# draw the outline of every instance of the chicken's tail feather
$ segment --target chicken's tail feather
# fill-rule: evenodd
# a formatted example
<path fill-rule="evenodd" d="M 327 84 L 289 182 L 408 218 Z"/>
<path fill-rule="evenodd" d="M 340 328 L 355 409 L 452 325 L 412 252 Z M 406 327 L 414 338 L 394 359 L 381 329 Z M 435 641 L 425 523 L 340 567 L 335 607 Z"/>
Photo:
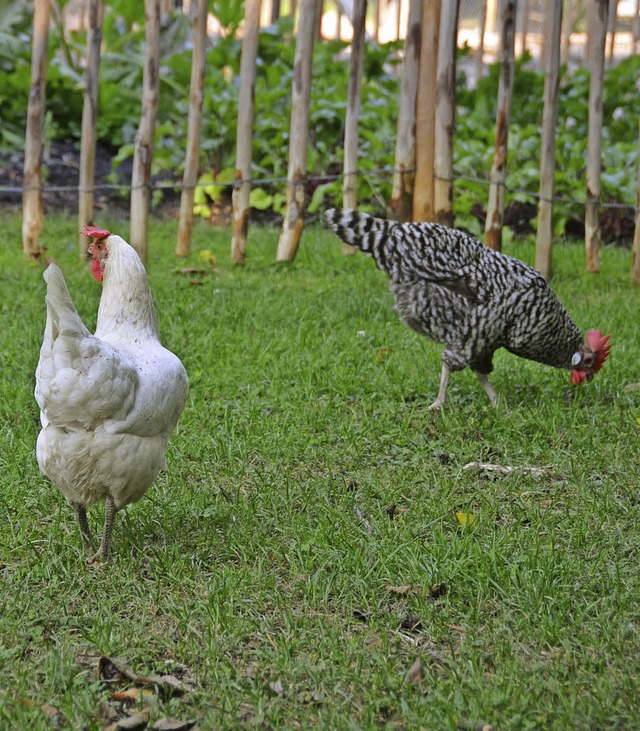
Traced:
<path fill-rule="evenodd" d="M 62 272 L 56 264 L 50 264 L 43 274 L 47 287 L 47 293 L 45 299 L 47 306 L 47 322 L 45 336 L 49 335 L 54 340 L 60 335 L 67 335 L 84 337 L 89 333 L 79 316 L 73 304 Z"/>
<path fill-rule="evenodd" d="M 344 242 L 361 250 L 366 253 L 372 254 L 381 247 L 388 237 L 390 229 L 395 223 L 351 209 L 329 209 L 323 213 L 325 225 L 336 233 Z"/>

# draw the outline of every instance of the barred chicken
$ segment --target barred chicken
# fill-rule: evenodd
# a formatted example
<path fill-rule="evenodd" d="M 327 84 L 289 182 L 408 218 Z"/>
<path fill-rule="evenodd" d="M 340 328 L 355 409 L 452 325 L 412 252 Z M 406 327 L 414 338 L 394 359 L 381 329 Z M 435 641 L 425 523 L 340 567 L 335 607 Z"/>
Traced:
<path fill-rule="evenodd" d="M 398 223 L 381 219 L 353 210 L 330 209 L 324 213 L 325 224 L 345 242 L 372 256 L 377 266 L 389 275 L 391 289 L 400 318 L 412 329 L 443 345 L 441 379 L 437 397 L 430 408 L 436 409 L 444 404 L 451 372 L 471 367 L 492 403 L 497 403 L 497 393 L 488 378 L 493 369 L 493 353 L 500 348 L 527 359 L 571 371 L 570 381 L 574 384 L 590 381 L 601 368 L 611 350 L 610 337 L 591 329 L 585 339 L 545 279 L 535 270 L 521 261 L 493 250 L 466 233 L 432 223 Z"/>
<path fill-rule="evenodd" d="M 53 263 L 45 270 L 47 319 L 36 375 L 35 397 L 41 412 L 42 428 L 37 439 L 36 454 L 40 469 L 54 484 L 75 509 L 85 547 L 91 552 L 93 542 L 87 518 L 87 508 L 98 501 L 105 500 L 104 525 L 100 546 L 87 562 L 93 563 L 108 559 L 115 512 L 141 498 L 164 467 L 167 442 L 186 403 L 188 384 L 186 372 L 180 360 L 160 344 L 159 331 L 146 271 L 135 250 L 120 237 L 94 228 L 82 232 L 93 239 L 89 246 L 94 278 L 103 282 L 95 335 L 91 335 L 75 310 L 61 270 Z"/>

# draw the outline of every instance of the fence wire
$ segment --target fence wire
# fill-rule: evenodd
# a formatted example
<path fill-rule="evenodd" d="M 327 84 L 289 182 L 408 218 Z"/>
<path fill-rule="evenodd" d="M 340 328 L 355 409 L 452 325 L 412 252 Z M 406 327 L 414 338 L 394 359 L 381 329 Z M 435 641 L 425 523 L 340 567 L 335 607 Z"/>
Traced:
<path fill-rule="evenodd" d="M 344 179 L 346 173 L 324 174 L 310 174 L 301 179 L 291 180 L 286 177 L 272 177 L 237 179 L 232 182 L 215 181 L 199 182 L 192 186 L 187 186 L 180 182 L 159 181 L 148 185 L 133 186 L 129 184 L 105 183 L 97 184 L 90 188 L 82 189 L 77 185 L 49 185 L 25 187 L 0 185 L 0 193 L 20 194 L 33 190 L 55 193 L 70 192 L 85 193 L 95 193 L 109 191 L 130 191 L 146 188 L 150 191 L 180 191 L 184 189 L 208 188 L 212 187 L 223 188 L 237 188 L 244 184 L 258 186 L 267 184 L 290 185 L 303 185 L 309 183 L 322 184 Z M 509 194 L 527 197 L 532 200 L 586 207 L 588 200 L 568 197 L 559 194 L 547 199 L 539 193 L 504 183 L 498 184 Z M 356 171 L 355 174 L 362 179 L 372 178 L 392 180 L 397 173 L 403 175 L 414 173 L 414 169 L 404 168 L 400 170 L 389 166 L 376 171 Z M 455 172 L 451 177 L 434 176 L 438 180 L 445 180 L 452 183 L 463 182 L 478 184 L 488 188 L 495 184 L 488 179 Z M 601 208 L 629 210 L 636 214 L 640 213 L 640 207 L 634 204 L 608 201 L 591 201 Z"/>

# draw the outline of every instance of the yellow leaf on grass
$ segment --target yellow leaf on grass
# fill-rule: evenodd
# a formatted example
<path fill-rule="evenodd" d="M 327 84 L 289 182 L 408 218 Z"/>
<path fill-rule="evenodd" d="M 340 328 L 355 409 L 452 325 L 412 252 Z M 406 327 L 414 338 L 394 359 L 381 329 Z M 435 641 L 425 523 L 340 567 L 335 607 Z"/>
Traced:
<path fill-rule="evenodd" d="M 217 262 L 215 255 L 208 249 L 203 249 L 197 253 L 198 259 L 211 265 L 211 266 L 215 266 Z"/>
<path fill-rule="evenodd" d="M 639 425 L 640 425 L 640 418 L 639 416 L 636 420 Z"/>
<path fill-rule="evenodd" d="M 472 513 L 456 512 L 455 516 L 460 525 L 464 526 L 473 524 L 476 518 Z"/>

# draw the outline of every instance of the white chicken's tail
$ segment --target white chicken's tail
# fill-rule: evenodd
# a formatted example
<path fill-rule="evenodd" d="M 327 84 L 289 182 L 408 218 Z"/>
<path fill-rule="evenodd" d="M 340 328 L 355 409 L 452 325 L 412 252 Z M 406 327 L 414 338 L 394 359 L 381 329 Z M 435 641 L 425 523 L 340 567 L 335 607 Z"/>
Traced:
<path fill-rule="evenodd" d="M 43 276 L 47 285 L 47 294 L 45 299 L 47 307 L 47 321 L 45 331 L 45 342 L 49 339 L 52 344 L 59 336 L 84 337 L 89 333 L 79 316 L 73 304 L 62 272 L 56 264 L 50 264 Z"/>

